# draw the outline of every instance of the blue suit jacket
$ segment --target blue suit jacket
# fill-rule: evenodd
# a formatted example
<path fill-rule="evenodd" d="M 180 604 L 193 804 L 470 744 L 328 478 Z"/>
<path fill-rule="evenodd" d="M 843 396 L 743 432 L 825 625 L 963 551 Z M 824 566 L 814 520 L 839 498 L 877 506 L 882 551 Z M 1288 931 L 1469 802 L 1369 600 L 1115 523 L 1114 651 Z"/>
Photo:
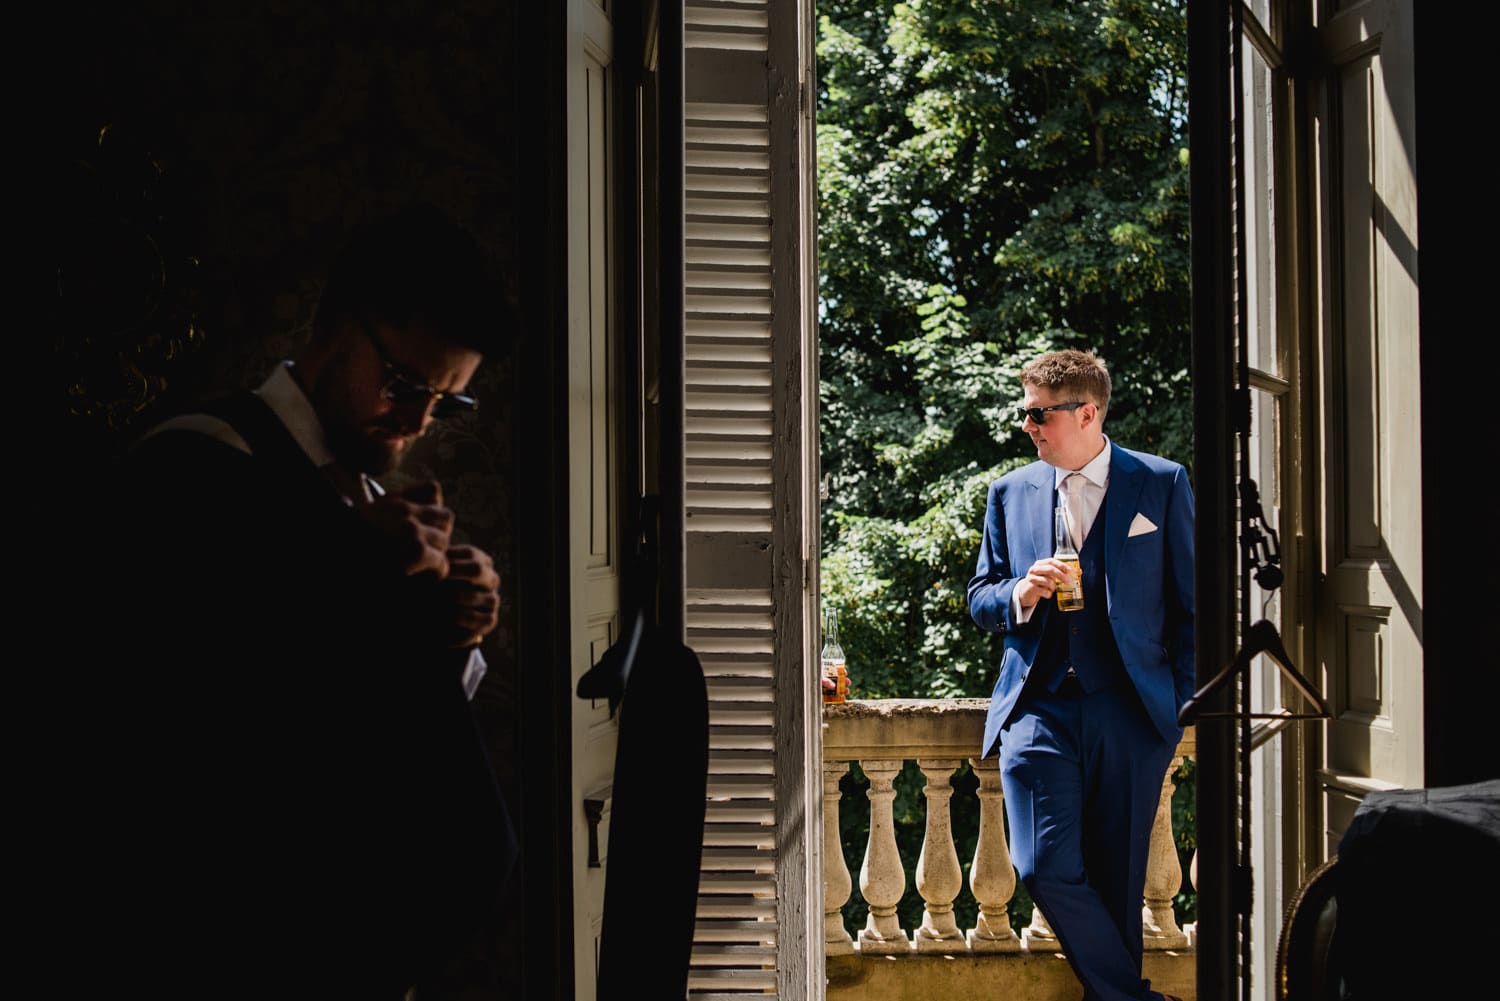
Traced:
<path fill-rule="evenodd" d="M 1110 624 L 1126 670 L 1158 731 L 1174 745 L 1182 736 L 1176 713 L 1194 692 L 1194 501 L 1187 473 L 1181 464 L 1111 444 L 1109 484 L 1100 514 L 1105 520 L 1104 571 Z M 1012 590 L 1033 562 L 1054 552 L 1053 511 L 1056 501 L 1054 466 L 1038 460 L 991 483 L 976 571 L 968 586 L 969 612 L 979 627 L 1003 634 L 1003 655 L 985 726 L 981 756 L 987 757 L 996 752 L 1000 732 L 1012 715 L 1037 658 L 1047 615 L 1057 614 L 1054 601 L 1040 601 L 1025 624 L 1013 622 L 1010 609 Z"/>

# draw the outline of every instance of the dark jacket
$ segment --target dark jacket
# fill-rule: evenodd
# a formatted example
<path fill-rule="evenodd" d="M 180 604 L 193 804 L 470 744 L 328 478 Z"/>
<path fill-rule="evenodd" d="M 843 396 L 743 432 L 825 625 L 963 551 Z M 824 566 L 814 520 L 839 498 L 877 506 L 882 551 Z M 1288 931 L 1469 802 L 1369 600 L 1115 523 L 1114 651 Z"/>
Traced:
<path fill-rule="evenodd" d="M 96 545 L 104 602 L 76 693 L 84 701 L 68 810 L 91 834 L 66 874 L 75 905 L 105 937 L 108 962 L 141 974 L 140 988 L 169 997 L 304 996 L 396 999 L 489 916 L 515 857 L 513 832 L 462 689 L 463 654 L 435 641 L 434 579 L 406 576 L 259 399 L 243 393 L 222 413 L 252 445 L 253 455 L 189 430 L 152 435 L 129 454 L 102 498 Z"/>

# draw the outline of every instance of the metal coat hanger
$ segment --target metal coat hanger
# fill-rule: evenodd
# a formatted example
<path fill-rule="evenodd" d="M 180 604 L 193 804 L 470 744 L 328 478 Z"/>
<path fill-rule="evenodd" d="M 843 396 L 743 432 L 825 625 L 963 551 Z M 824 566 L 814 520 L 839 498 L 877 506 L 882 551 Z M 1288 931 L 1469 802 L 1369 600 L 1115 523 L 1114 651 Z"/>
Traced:
<path fill-rule="evenodd" d="M 1202 718 L 1225 717 L 1259 719 L 1306 719 L 1329 718 L 1331 713 L 1324 698 L 1295 667 L 1274 624 L 1264 618 L 1249 627 L 1245 634 L 1245 643 L 1231 663 L 1196 691 L 1178 713 L 1178 725 L 1187 726 Z M 1203 702 L 1237 676 L 1247 671 L 1254 658 L 1263 652 L 1276 663 L 1283 676 L 1289 679 L 1301 694 L 1316 707 L 1316 712 L 1296 713 L 1283 710 L 1268 713 L 1248 712 L 1205 712 L 1201 707 Z"/>
<path fill-rule="evenodd" d="M 1330 718 L 1332 714 L 1326 700 L 1295 666 L 1275 625 L 1263 617 L 1245 629 L 1244 644 L 1231 663 L 1196 691 L 1178 713 L 1178 725 L 1187 726 L 1203 718 L 1269 719 L 1284 720 Z M 1297 713 L 1282 709 L 1267 714 L 1248 711 L 1225 712 L 1203 711 L 1203 703 L 1233 679 L 1247 672 L 1255 657 L 1263 653 L 1267 655 L 1304 698 L 1316 708 L 1315 712 Z M 1279 543 L 1276 531 L 1266 522 L 1254 480 L 1247 477 L 1241 480 L 1242 509 L 1245 513 L 1242 541 L 1248 571 L 1258 585 L 1268 591 L 1280 586 L 1284 578 L 1280 565 Z"/>

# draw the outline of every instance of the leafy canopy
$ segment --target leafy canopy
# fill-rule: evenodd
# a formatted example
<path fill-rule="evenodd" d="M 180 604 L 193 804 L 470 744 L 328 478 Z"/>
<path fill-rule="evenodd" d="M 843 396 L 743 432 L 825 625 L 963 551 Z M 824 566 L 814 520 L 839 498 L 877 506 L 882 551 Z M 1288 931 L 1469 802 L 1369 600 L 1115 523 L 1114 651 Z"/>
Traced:
<path fill-rule="evenodd" d="M 857 697 L 985 697 L 994 683 L 995 643 L 967 615 L 966 588 L 977 552 L 987 483 L 1036 454 L 1010 414 L 1021 398 L 1018 371 L 1029 358 L 1054 347 L 1089 347 L 1106 359 L 1115 383 L 1105 431 L 1117 442 L 1191 464 L 1186 116 L 1186 25 L 1184 0 L 835 0 L 819 3 L 818 110 L 821 455 L 827 495 L 822 514 L 824 602 L 835 603 Z"/>

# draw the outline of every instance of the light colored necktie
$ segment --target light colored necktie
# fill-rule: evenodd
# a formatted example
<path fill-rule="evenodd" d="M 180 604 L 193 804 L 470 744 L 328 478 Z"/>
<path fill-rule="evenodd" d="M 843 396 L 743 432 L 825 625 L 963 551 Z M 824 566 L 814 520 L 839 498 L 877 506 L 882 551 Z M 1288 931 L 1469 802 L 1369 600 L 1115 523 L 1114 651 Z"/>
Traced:
<path fill-rule="evenodd" d="M 1083 513 L 1083 491 L 1086 478 L 1080 473 L 1075 472 L 1066 477 L 1065 484 L 1067 491 L 1067 507 L 1070 533 L 1076 550 L 1081 551 L 1083 546 L 1084 538 Z"/>

